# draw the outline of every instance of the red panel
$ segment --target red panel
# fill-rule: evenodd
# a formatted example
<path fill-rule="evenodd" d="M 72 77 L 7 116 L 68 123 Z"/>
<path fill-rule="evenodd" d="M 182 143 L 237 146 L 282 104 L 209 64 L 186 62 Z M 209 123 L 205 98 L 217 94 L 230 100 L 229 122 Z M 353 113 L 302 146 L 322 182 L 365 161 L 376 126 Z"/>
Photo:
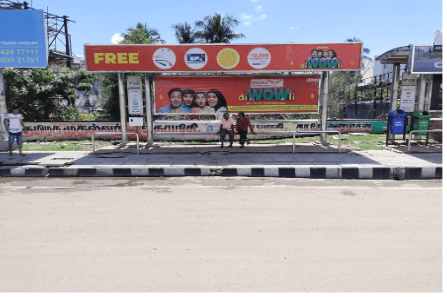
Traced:
<path fill-rule="evenodd" d="M 203 44 L 181 45 L 85 45 L 85 51 L 88 70 L 102 72 L 252 72 L 257 73 L 283 71 L 309 71 L 309 67 L 314 66 L 314 70 L 359 70 L 362 48 L 362 43 L 337 43 L 335 44 L 284 44 L 218 45 Z M 321 59 L 315 58 L 308 62 L 314 49 L 319 50 L 324 55 Z"/>

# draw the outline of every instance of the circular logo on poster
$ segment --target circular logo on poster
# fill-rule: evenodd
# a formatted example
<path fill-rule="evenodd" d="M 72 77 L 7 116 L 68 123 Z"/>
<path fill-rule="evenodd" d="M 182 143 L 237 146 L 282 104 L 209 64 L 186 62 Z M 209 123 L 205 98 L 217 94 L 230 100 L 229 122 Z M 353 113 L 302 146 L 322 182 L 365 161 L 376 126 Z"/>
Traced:
<path fill-rule="evenodd" d="M 174 66 L 174 65 L 176 61 L 176 57 L 173 51 L 167 48 L 160 48 L 155 51 L 153 55 L 153 61 L 156 66 L 161 69 L 169 69 Z"/>
<path fill-rule="evenodd" d="M 229 48 L 225 48 L 220 51 L 217 56 L 217 61 L 220 66 L 225 69 L 231 69 L 237 66 L 240 60 L 240 57 L 237 51 L 233 49 Z"/>
<path fill-rule="evenodd" d="M 249 65 L 252 67 L 256 69 L 262 69 L 268 66 L 271 60 L 271 55 L 269 51 L 263 48 L 256 48 L 252 50 L 251 50 L 247 57 Z"/>
<path fill-rule="evenodd" d="M 203 68 L 206 64 L 208 59 L 206 54 L 205 51 L 199 48 L 193 48 L 189 50 L 188 50 L 185 55 L 185 62 L 187 66 L 193 69 L 199 69 Z"/>

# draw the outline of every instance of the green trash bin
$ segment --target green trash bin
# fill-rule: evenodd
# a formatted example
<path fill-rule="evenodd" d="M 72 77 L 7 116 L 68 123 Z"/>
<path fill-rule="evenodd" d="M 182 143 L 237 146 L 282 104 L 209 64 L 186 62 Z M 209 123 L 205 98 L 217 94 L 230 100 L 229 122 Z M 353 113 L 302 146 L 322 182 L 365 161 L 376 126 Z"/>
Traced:
<path fill-rule="evenodd" d="M 413 114 L 413 130 L 429 130 L 430 118 L 430 114 L 427 110 L 424 110 L 420 111 L 415 111 Z M 424 132 L 417 132 L 416 135 L 425 135 L 428 133 Z"/>

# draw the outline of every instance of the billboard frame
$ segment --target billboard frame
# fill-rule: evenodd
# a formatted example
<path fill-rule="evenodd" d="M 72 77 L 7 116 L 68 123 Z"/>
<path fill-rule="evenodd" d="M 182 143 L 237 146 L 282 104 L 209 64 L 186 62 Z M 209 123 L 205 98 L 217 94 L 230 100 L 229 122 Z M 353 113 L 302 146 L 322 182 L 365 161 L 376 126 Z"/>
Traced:
<path fill-rule="evenodd" d="M 422 47 L 431 47 L 433 50 L 434 45 L 428 45 L 424 44 L 414 45 L 412 44 L 410 45 L 408 62 L 409 66 L 409 73 L 412 74 L 425 74 L 429 75 L 442 74 L 442 68 L 440 72 L 415 72 L 413 71 L 414 67 L 415 49 L 417 46 Z"/>
<path fill-rule="evenodd" d="M 41 68 L 43 69 L 48 67 L 49 51 L 48 40 L 47 35 L 48 37 L 48 32 L 47 27 L 45 21 L 45 11 L 41 9 L 23 10 L 7 9 L 2 11 L 14 11 L 14 12 L 18 11 L 30 13 L 33 12 L 42 12 L 42 17 L 43 15 L 42 21 L 44 33 L 43 38 L 45 42 L 45 60 L 46 65 L 45 67 L 39 66 L 29 66 L 29 64 L 26 64 L 26 67 L 12 66 L 7 65 L 9 66 L 0 67 L 1 68 L 12 68 L 16 69 L 37 68 Z"/>
<path fill-rule="evenodd" d="M 317 111 L 313 112 L 304 112 L 300 113 L 294 112 L 279 112 L 273 113 L 275 112 L 269 113 L 249 112 L 245 112 L 246 114 L 255 115 L 281 114 L 288 114 L 286 115 L 293 114 L 320 114 L 320 110 L 321 86 L 321 74 L 316 73 L 312 76 L 319 76 L 318 80 L 318 94 L 317 107 Z M 171 114 L 167 113 L 156 113 L 155 98 L 156 90 L 155 83 L 153 83 L 153 88 L 152 88 L 154 100 L 151 107 L 153 115 L 179 115 L 186 116 L 191 115 L 214 116 L 216 115 L 214 114 L 191 113 L 179 114 L 175 113 Z M 199 76 L 187 76 L 167 75 L 163 77 L 180 77 L 185 78 L 192 77 L 190 78 L 212 77 L 210 76 L 201 75 Z M 282 76 L 286 77 L 303 76 L 311 76 L 308 74 L 300 74 L 296 75 L 282 75 Z M 217 77 L 239 77 L 236 75 L 220 75 Z M 228 111 L 228 115 L 234 115 L 240 112 L 232 112 Z M 256 76 L 267 76 L 264 74 L 260 74 Z M 276 75 L 280 77 L 281 75 Z"/>
<path fill-rule="evenodd" d="M 133 73 L 137 72 L 142 73 L 200 73 L 222 73 L 239 74 L 243 73 L 252 74 L 267 74 L 283 72 L 310 72 L 337 71 L 335 72 L 344 71 L 360 71 L 361 66 L 359 69 L 347 69 L 323 68 L 315 70 L 312 68 L 289 70 L 264 70 L 260 69 L 258 70 L 230 71 L 226 72 L 221 70 L 209 71 L 194 71 L 193 69 L 186 71 L 153 70 L 143 71 L 139 70 L 109 71 L 104 71 L 86 70 L 93 73 Z M 84 54 L 86 65 L 88 65 L 88 59 L 86 51 L 86 46 L 106 46 L 110 47 L 135 46 L 139 47 L 143 46 L 170 47 L 189 47 L 216 46 L 220 45 L 225 46 L 254 46 L 287 45 L 309 45 L 320 44 L 318 43 L 248 43 L 244 44 L 210 43 L 200 44 L 196 43 L 190 44 L 120 44 L 116 45 L 106 44 L 90 44 L 86 43 L 84 46 Z M 360 44 L 360 59 L 363 52 L 363 42 L 332 42 L 326 44 Z"/>

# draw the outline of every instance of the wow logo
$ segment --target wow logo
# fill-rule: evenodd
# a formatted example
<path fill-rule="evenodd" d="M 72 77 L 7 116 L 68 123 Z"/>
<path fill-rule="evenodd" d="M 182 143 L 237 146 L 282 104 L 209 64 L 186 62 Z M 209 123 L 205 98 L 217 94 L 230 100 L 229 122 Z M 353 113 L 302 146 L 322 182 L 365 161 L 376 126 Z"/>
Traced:
<path fill-rule="evenodd" d="M 339 65 L 339 61 L 337 58 L 333 59 L 316 59 L 308 58 L 307 61 L 307 68 L 337 68 Z"/>

